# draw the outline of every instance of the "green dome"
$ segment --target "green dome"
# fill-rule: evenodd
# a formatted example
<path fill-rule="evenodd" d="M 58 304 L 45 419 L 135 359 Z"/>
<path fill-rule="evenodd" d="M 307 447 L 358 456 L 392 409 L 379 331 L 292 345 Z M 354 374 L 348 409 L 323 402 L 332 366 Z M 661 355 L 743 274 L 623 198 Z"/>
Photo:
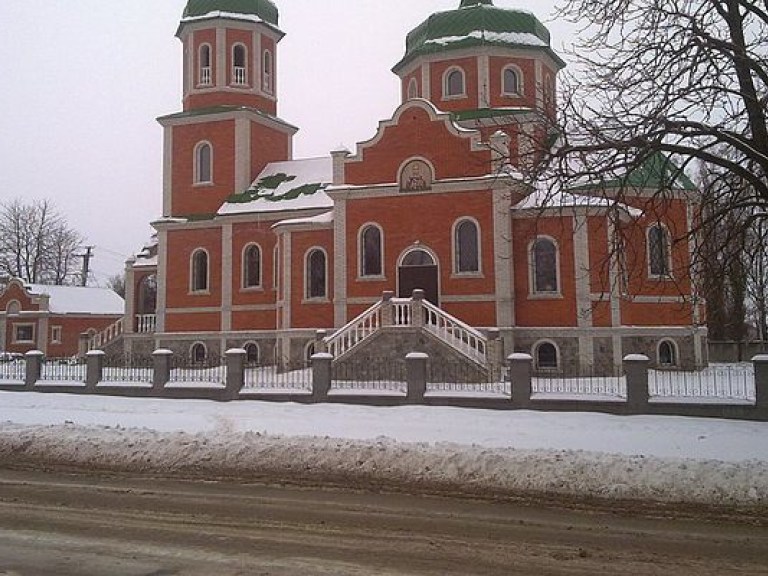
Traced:
<path fill-rule="evenodd" d="M 461 0 L 459 8 L 454 10 L 435 13 L 424 22 L 408 34 L 406 41 L 406 52 L 404 57 L 393 69 L 396 73 L 417 57 L 425 55 L 481 46 L 497 46 L 528 49 L 535 48 L 546 50 L 561 66 L 566 64 L 551 51 L 549 31 L 533 14 L 527 11 L 494 7 L 493 0 Z"/>
<path fill-rule="evenodd" d="M 267 23 L 277 27 L 279 15 L 276 5 L 271 0 L 189 0 L 183 14 L 182 20 L 186 21 L 205 17 L 210 14 L 221 13 L 251 17 L 254 16 Z"/>

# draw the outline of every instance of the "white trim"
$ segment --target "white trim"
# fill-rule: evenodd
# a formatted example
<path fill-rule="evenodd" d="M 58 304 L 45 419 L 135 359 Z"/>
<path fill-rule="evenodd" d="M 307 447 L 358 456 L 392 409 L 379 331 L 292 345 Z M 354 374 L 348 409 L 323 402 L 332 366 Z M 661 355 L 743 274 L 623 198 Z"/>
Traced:
<path fill-rule="evenodd" d="M 451 230 L 452 273 L 456 277 L 477 277 L 483 275 L 483 262 L 482 229 L 478 220 L 470 216 L 461 216 L 453 222 Z M 469 271 L 463 271 L 459 270 L 459 245 L 457 233 L 459 226 L 465 222 L 471 222 L 475 227 L 477 256 L 477 270 Z"/>
<path fill-rule="evenodd" d="M 230 74 L 230 79 L 229 86 L 237 88 L 250 88 L 249 61 L 249 54 L 248 47 L 243 43 L 238 41 L 233 43 L 230 48 L 229 54 L 231 59 Z M 243 59 L 243 66 L 241 67 L 236 66 L 235 60 L 235 50 L 238 48 L 242 48 L 244 52 Z M 239 68 L 243 69 L 244 78 L 242 82 L 238 82 L 236 73 Z"/>
<path fill-rule="evenodd" d="M 431 100 L 434 97 L 431 93 L 431 67 L 429 62 L 424 62 L 421 67 L 421 78 L 422 98 Z"/>
<path fill-rule="evenodd" d="M 364 223 L 358 230 L 357 237 L 357 280 L 382 280 L 386 279 L 385 268 L 385 238 L 384 231 L 381 225 L 372 221 Z M 379 232 L 380 274 L 365 274 L 363 269 L 364 257 L 363 234 L 369 228 L 376 228 Z"/>
<path fill-rule="evenodd" d="M 435 165 L 428 159 L 421 156 L 412 156 L 403 161 L 398 168 L 397 173 L 397 179 L 396 186 L 397 184 L 399 194 L 407 194 L 411 193 L 416 194 L 421 194 L 432 189 L 437 179 Z M 430 173 L 430 185 L 426 190 L 410 191 L 403 190 L 402 186 L 404 169 L 410 164 L 415 161 L 419 161 L 425 163 L 429 169 Z"/>
<path fill-rule="evenodd" d="M 406 89 L 405 100 L 408 100 L 420 97 L 419 90 L 418 82 L 414 76 L 409 81 Z"/>
<path fill-rule="evenodd" d="M 477 57 L 478 83 L 477 89 L 478 91 L 478 108 L 489 108 L 491 99 L 490 96 L 491 91 L 490 84 L 490 57 L 486 54 L 482 54 Z"/>
<path fill-rule="evenodd" d="M 213 48 L 209 42 L 203 42 L 197 47 L 196 58 L 196 65 L 192 67 L 195 71 L 194 84 L 195 89 L 209 89 L 215 87 L 215 79 L 212 75 L 214 64 L 213 58 L 215 53 Z M 203 77 L 202 52 L 204 48 L 208 48 L 208 83 L 203 83 Z"/>
<path fill-rule="evenodd" d="M 267 48 L 262 51 L 262 68 L 261 87 L 264 93 L 268 95 L 274 95 L 276 92 L 275 79 L 276 81 L 275 68 L 275 61 L 273 52 Z M 270 70 L 268 74 L 267 70 L 267 57 L 269 57 Z"/>
<path fill-rule="evenodd" d="M 22 306 L 19 300 L 13 299 L 8 302 L 6 306 L 6 310 L 5 312 L 8 318 L 12 318 L 15 317 L 20 316 L 23 311 Z M 10 309 L 15 306 L 16 310 L 12 311 Z"/>
<path fill-rule="evenodd" d="M 63 327 L 60 325 L 55 325 L 50 327 L 51 338 L 50 343 L 53 344 L 61 344 L 63 337 Z"/>
<path fill-rule="evenodd" d="M 221 87 L 228 86 L 227 77 L 227 55 L 226 44 L 227 40 L 226 35 L 226 29 L 222 27 L 217 27 L 216 30 L 216 76 L 216 86 Z"/>
<path fill-rule="evenodd" d="M 173 127 L 165 125 L 163 137 L 163 194 L 162 213 L 164 217 L 168 217 L 172 215 L 173 196 L 173 161 L 174 157 L 173 144 Z"/>
<path fill-rule="evenodd" d="M 190 363 L 196 362 L 194 355 L 194 349 L 199 346 L 202 346 L 204 353 L 204 357 L 201 363 L 207 362 L 209 355 L 208 348 L 204 342 L 200 341 L 194 341 L 189 347 L 189 359 Z"/>
<path fill-rule="evenodd" d="M 347 315 L 347 292 L 348 272 L 346 264 L 347 246 L 347 201 L 345 197 L 334 198 L 333 216 L 334 220 L 333 235 L 334 257 L 334 326 L 339 328 L 345 326 L 348 320 Z"/>
<path fill-rule="evenodd" d="M 442 101 L 463 99 L 467 98 L 467 82 L 466 73 L 463 68 L 457 65 L 452 65 L 443 72 L 442 79 Z M 450 77 L 454 72 L 458 72 L 461 74 L 462 84 L 460 93 L 451 94 L 449 90 L 449 81 Z"/>
<path fill-rule="evenodd" d="M 235 119 L 235 155 L 234 160 L 235 192 L 240 192 L 249 188 L 252 183 L 251 168 L 252 159 L 251 148 L 251 124 L 245 117 L 239 117 Z"/>
<path fill-rule="evenodd" d="M 400 273 L 402 268 L 404 259 L 411 253 L 417 251 L 422 251 L 427 253 L 432 258 L 437 270 L 437 278 L 438 300 L 442 303 L 442 280 L 440 259 L 435 251 L 431 248 L 420 243 L 414 243 L 403 250 L 397 260 L 396 275 L 396 295 L 400 295 Z"/>
<path fill-rule="evenodd" d="M 12 344 L 35 344 L 36 324 L 28 322 L 11 322 Z M 32 334 L 30 340 L 22 340 L 18 339 L 18 329 L 25 327 L 32 327 Z"/>
<path fill-rule="evenodd" d="M 249 362 L 248 357 L 248 353 L 247 348 L 250 346 L 255 346 L 257 353 L 257 359 L 255 363 L 257 365 L 262 364 L 262 357 L 261 348 L 258 342 L 253 340 L 248 340 L 242 344 L 241 348 L 246 351 L 245 360 L 246 364 L 250 363 Z"/>

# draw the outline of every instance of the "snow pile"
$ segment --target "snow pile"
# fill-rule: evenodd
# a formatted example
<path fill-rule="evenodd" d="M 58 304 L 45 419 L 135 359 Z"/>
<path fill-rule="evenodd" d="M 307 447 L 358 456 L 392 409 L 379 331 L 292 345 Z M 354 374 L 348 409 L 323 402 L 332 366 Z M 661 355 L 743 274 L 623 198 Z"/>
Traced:
<path fill-rule="evenodd" d="M 243 401 L 220 403 L 197 400 L 165 400 L 0 392 L 0 462 L 33 464 L 48 463 L 131 472 L 210 477 L 234 477 L 274 482 L 296 481 L 357 487 L 380 487 L 432 492 L 445 490 L 489 496 L 540 494 L 709 504 L 768 507 L 768 423 L 653 416 L 625 417 L 585 413 L 542 413 L 526 411 L 493 411 L 417 406 L 382 408 L 331 404 L 305 405 Z"/>
<path fill-rule="evenodd" d="M 194 434 L 182 432 L 164 433 L 152 430 L 68 425 L 25 427 L 6 423 L 0 427 L 0 458 L 4 461 L 63 463 L 70 465 L 115 471 L 256 479 L 275 481 L 307 481 L 357 487 L 402 487 L 434 491 L 447 490 L 473 494 L 496 495 L 549 494 L 727 505 L 768 506 L 768 462 L 733 463 L 623 456 L 573 451 L 496 449 L 447 443 L 400 443 L 387 437 L 368 442 L 343 439 L 269 436 L 256 432 L 220 431 Z"/>

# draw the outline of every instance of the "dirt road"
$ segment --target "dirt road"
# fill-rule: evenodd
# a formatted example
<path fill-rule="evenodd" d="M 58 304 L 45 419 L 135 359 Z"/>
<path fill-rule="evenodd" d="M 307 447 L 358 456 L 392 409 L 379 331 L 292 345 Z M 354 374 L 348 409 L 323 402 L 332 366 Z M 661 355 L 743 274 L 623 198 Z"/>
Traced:
<path fill-rule="evenodd" d="M 617 513 L 561 510 L 539 506 L 430 497 L 344 492 L 216 482 L 184 481 L 0 470 L 0 576 L 210 576 L 251 575 L 290 576 L 339 575 L 544 575 L 548 574 L 679 575 L 768 574 L 768 528 L 746 524 L 739 525 L 710 521 L 634 518 Z"/>

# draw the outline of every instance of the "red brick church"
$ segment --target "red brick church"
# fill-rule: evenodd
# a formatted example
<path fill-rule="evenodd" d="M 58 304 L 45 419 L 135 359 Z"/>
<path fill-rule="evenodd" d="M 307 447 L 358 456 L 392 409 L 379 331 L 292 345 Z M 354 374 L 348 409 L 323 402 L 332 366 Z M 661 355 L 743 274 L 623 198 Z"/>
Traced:
<path fill-rule="evenodd" d="M 564 63 L 552 49 L 549 32 L 531 12 L 494 5 L 493 0 L 462 0 L 455 9 L 428 15 L 406 38 L 405 54 L 392 70 L 401 80 L 401 105 L 353 150 L 335 150 L 320 158 L 294 159 L 291 140 L 298 129 L 278 116 L 278 69 L 281 38 L 278 9 L 270 0 L 188 0 L 177 33 L 183 47 L 183 110 L 158 119 L 164 130 L 163 214 L 154 224 L 156 239 L 128 263 L 128 289 L 123 341 L 126 351 L 145 352 L 160 346 L 200 359 L 244 346 L 251 359 L 296 364 L 321 346 L 339 356 L 353 354 L 384 329 L 407 325 L 424 330 L 432 341 L 476 361 L 487 361 L 491 342 L 504 353 L 529 352 L 541 370 L 612 371 L 628 353 L 645 353 L 658 365 L 693 368 L 706 364 L 706 329 L 690 275 L 690 244 L 684 238 L 695 209 L 695 190 L 685 177 L 661 202 L 652 198 L 669 167 L 663 157 L 628 176 L 622 204 L 608 201 L 612 190 L 587 186 L 547 204 L 523 174 L 540 153 L 540 142 L 553 142 L 549 127 L 556 116 L 556 81 Z M 620 231 L 626 243 L 620 253 L 612 248 Z M 318 330 L 326 330 L 326 341 L 318 340 Z"/>

